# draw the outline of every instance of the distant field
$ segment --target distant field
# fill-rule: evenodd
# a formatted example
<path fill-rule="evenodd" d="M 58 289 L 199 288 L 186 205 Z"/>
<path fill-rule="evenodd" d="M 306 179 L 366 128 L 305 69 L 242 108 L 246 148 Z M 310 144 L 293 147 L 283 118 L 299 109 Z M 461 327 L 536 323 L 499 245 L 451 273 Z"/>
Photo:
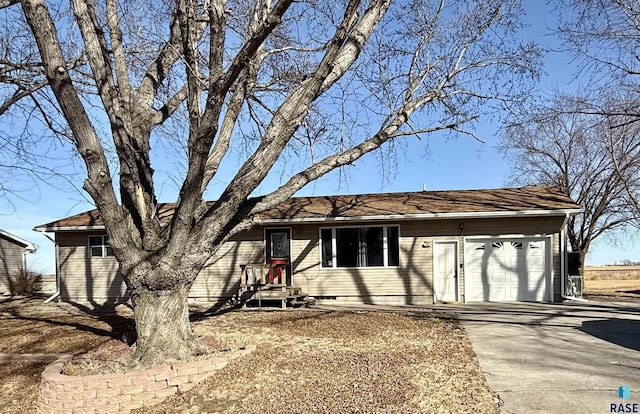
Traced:
<path fill-rule="evenodd" d="M 589 300 L 606 301 L 631 301 L 636 302 L 640 301 L 640 266 L 585 266 L 584 280 L 585 278 L 583 296 Z"/>
<path fill-rule="evenodd" d="M 640 280 L 640 266 L 585 266 L 584 278 L 586 281 L 593 280 Z"/>

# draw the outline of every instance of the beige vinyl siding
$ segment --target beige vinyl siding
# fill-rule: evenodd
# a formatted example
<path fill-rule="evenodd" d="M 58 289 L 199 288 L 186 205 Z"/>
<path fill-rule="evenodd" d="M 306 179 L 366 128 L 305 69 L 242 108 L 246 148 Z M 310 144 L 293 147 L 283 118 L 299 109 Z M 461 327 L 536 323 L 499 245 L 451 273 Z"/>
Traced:
<path fill-rule="evenodd" d="M 60 232 L 55 235 L 59 246 L 59 252 L 61 283 L 61 297 L 63 301 L 88 302 L 95 305 L 102 305 L 106 303 L 119 303 L 127 301 L 126 286 L 118 270 L 118 266 L 114 257 L 90 257 L 87 237 L 106 233 L 99 232 Z M 196 298 L 204 297 L 208 298 L 229 297 L 238 291 L 240 276 L 240 264 L 263 262 L 263 233 L 260 227 L 235 238 L 222 246 L 214 257 L 207 263 L 191 289 L 190 296 Z"/>
<path fill-rule="evenodd" d="M 92 257 L 88 251 L 89 236 L 105 235 L 105 232 L 93 231 L 91 232 L 60 232 L 56 234 L 56 241 L 58 245 L 58 251 L 61 283 L 60 292 L 62 300 L 81 303 L 88 302 L 94 305 L 102 305 L 106 303 L 119 303 L 127 301 L 126 286 L 118 271 L 118 265 L 114 257 Z"/>
<path fill-rule="evenodd" d="M 392 222 L 381 222 L 341 223 L 337 225 L 301 224 L 258 227 L 235 237 L 220 248 L 216 255 L 207 263 L 192 288 L 190 297 L 212 299 L 232 296 L 238 291 L 241 264 L 264 262 L 264 229 L 274 227 L 289 227 L 292 235 L 291 250 L 293 277 L 293 285 L 301 288 L 304 293 L 318 297 L 334 297 L 363 302 L 411 304 L 427 304 L 433 301 L 433 243 L 438 240 L 458 241 L 459 264 L 464 264 L 464 237 L 468 236 L 541 235 L 552 235 L 554 280 L 553 287 L 557 300 L 560 293 L 560 279 L 559 232 L 564 216 L 551 217 L 533 217 L 455 220 L 423 220 Z M 124 282 L 116 273 L 117 265 L 113 257 L 104 258 L 90 257 L 88 253 L 88 236 L 101 234 L 93 232 L 57 233 L 59 250 L 63 300 L 103 302 L 126 299 Z M 398 225 L 400 229 L 400 267 L 343 268 L 320 268 L 320 227 L 349 227 Z M 464 266 L 459 271 L 459 300 L 464 301 Z"/>
<path fill-rule="evenodd" d="M 262 263 L 264 262 L 264 235 L 262 227 L 257 227 L 248 232 L 236 236 L 230 241 L 224 244 L 210 261 L 206 264 L 194 283 L 190 292 L 190 298 L 207 298 L 230 297 L 238 292 L 241 274 L 240 265 Z"/>
<path fill-rule="evenodd" d="M 23 254 L 25 251 L 24 247 L 16 244 L 12 241 L 6 239 L 0 235 L 0 293 L 7 293 L 10 291 L 9 286 L 9 278 L 23 266 Z"/>

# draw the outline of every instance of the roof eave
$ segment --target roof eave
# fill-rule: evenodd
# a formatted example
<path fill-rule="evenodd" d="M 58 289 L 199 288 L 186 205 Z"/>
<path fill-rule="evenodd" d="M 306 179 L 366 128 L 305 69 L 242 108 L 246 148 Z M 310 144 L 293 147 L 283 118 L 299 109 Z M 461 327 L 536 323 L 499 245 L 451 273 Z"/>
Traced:
<path fill-rule="evenodd" d="M 69 231 L 82 231 L 101 230 L 105 230 L 105 225 L 97 225 L 95 226 L 40 226 L 33 228 L 34 231 L 41 232 L 48 232 Z"/>
<path fill-rule="evenodd" d="M 0 234 L 7 238 L 8 238 L 12 240 L 18 244 L 22 245 L 24 249 L 31 252 L 35 252 L 36 251 L 38 247 L 37 245 L 19 237 L 15 235 L 0 229 Z"/>
<path fill-rule="evenodd" d="M 327 217 L 276 219 L 266 219 L 258 220 L 259 223 L 264 224 L 289 223 L 314 223 L 331 222 L 354 221 L 370 221 L 393 220 L 410 220 L 425 219 L 429 220 L 440 219 L 458 219 L 481 218 L 509 218 L 527 216 L 527 217 L 544 216 L 557 216 L 576 215 L 582 213 L 584 209 L 556 209 L 554 210 L 534 210 L 514 211 L 492 212 L 471 212 L 449 213 L 430 213 L 408 214 L 395 214 L 368 216 L 338 217 Z"/>
<path fill-rule="evenodd" d="M 257 219 L 258 224 L 306 223 L 318 223 L 358 221 L 377 221 L 388 220 L 401 221 L 411 220 L 456 219 L 483 218 L 499 218 L 520 217 L 525 216 L 529 217 L 542 216 L 557 216 L 574 215 L 582 213 L 584 209 L 557 209 L 553 210 L 534 210 L 514 211 L 492 212 L 471 212 L 447 213 L 394 214 L 367 216 L 339 217 L 318 217 L 296 218 L 270 219 Z M 96 225 L 94 226 L 43 226 L 35 227 L 33 231 L 46 232 L 79 231 L 92 231 L 96 230 L 105 231 L 105 225 Z"/>

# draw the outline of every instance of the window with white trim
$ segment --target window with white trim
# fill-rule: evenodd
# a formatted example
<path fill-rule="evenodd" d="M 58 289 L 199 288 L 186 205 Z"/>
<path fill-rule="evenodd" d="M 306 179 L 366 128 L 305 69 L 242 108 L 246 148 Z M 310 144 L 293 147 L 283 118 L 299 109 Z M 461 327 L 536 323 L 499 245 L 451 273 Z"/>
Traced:
<path fill-rule="evenodd" d="M 366 227 L 344 227 L 324 228 L 320 229 L 321 267 L 326 268 L 345 268 L 399 266 L 399 226 L 368 226 Z"/>
<path fill-rule="evenodd" d="M 102 257 L 113 256 L 113 251 L 108 241 L 108 237 L 105 235 L 101 235 L 99 236 L 89 236 L 89 245 L 90 255 L 93 257 Z"/>

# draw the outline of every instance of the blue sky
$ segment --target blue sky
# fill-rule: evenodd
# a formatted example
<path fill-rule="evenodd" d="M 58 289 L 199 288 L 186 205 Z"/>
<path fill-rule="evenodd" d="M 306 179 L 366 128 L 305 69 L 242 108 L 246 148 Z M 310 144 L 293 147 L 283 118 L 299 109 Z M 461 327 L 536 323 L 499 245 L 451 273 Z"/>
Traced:
<path fill-rule="evenodd" d="M 346 180 L 340 180 L 338 174 L 333 173 L 304 188 L 298 195 L 320 195 L 340 193 L 357 193 L 415 191 L 422 190 L 424 184 L 431 190 L 493 188 L 507 186 L 510 180 L 510 165 L 496 149 L 499 142 L 495 125 L 481 123 L 476 132 L 485 142 L 481 143 L 467 136 L 456 137 L 439 135 L 420 141 L 412 138 L 399 154 L 397 170 L 391 177 L 383 178 L 375 155 L 366 156 L 353 166 L 347 168 Z M 14 201 L 15 211 L 0 212 L 0 228 L 33 242 L 39 246 L 38 253 L 29 257 L 30 265 L 37 270 L 53 274 L 55 264 L 53 243 L 32 230 L 34 226 L 93 208 L 86 196 L 75 192 L 64 192 L 41 184 L 39 188 L 21 194 L 23 199 Z M 555 26 L 556 18 L 552 7 L 540 1 L 526 1 L 526 20 L 532 26 L 523 35 L 524 39 L 534 39 L 544 47 L 554 48 L 553 38 L 545 35 L 547 28 Z M 548 91 L 553 88 L 564 89 L 574 87 L 568 84 L 575 69 L 568 57 L 560 53 L 548 53 L 545 60 L 546 66 L 540 85 L 540 91 Z M 640 261 L 640 246 L 622 242 L 615 247 L 601 239 L 593 246 L 586 263 L 598 265 L 608 264 L 625 259 Z M 241 161 L 238 157 L 231 156 L 226 159 L 222 167 L 228 172 L 222 173 L 212 184 L 209 194 L 216 194 L 223 189 Z M 178 189 L 166 179 L 166 184 L 157 188 L 159 201 L 174 201 Z M 274 189 L 281 181 L 277 172 L 259 188 L 258 193 Z M 157 177 L 165 177 L 173 171 L 171 165 L 156 166 Z M 82 177 L 77 177 L 76 186 L 81 187 Z"/>

